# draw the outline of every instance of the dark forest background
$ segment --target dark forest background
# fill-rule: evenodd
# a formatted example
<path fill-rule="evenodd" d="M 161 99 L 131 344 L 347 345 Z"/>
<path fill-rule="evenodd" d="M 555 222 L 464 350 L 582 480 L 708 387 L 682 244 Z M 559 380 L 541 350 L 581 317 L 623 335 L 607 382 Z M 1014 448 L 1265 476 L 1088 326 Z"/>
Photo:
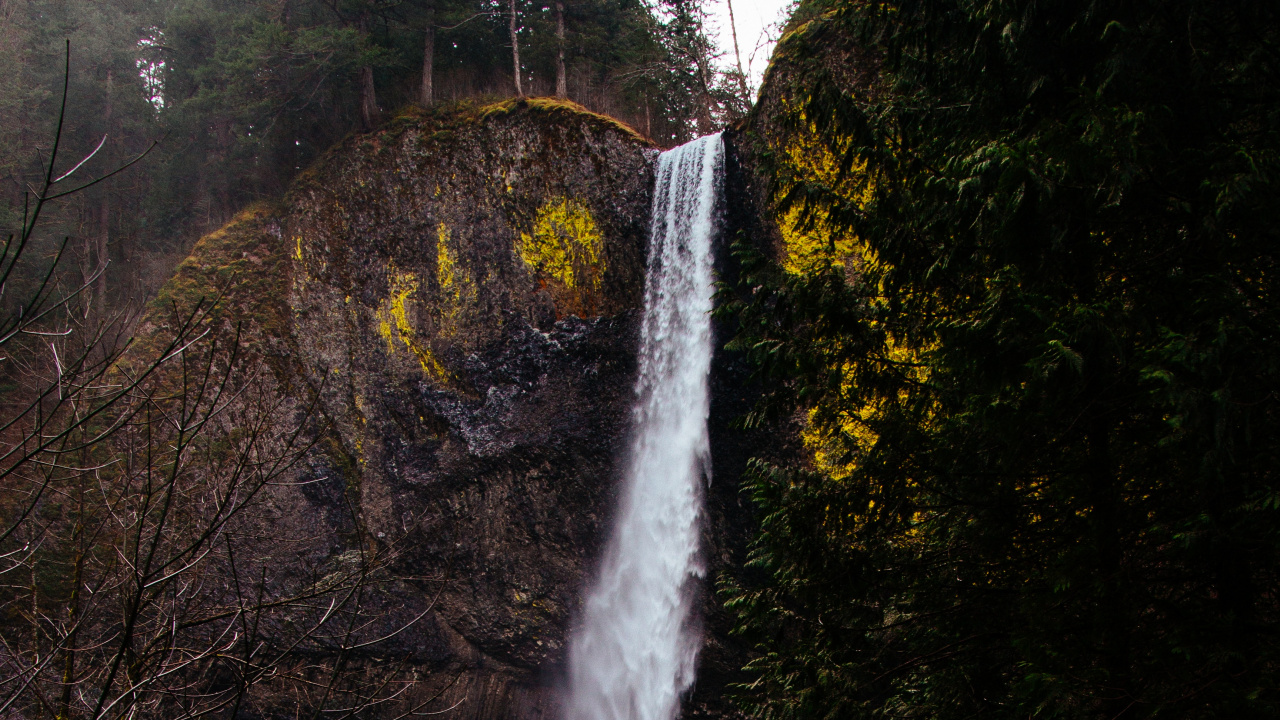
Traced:
<path fill-rule="evenodd" d="M 518 44 L 522 91 L 529 96 L 563 94 L 593 110 L 623 119 L 664 146 L 676 144 L 746 112 L 745 83 L 716 69 L 700 5 L 688 0 L 575 0 L 543 3 L 505 0 L 192 0 L 32 1 L 4 0 L 0 7 L 0 227 L 10 232 L 19 227 L 24 195 L 40 177 L 58 115 L 67 39 L 71 54 L 69 99 L 62 139 L 63 157 L 82 157 L 106 140 L 80 174 L 100 175 L 155 145 L 142 164 L 47 211 L 36 241 L 46 255 L 62 237 L 70 237 L 71 262 L 87 277 L 96 273 L 91 308 L 102 317 L 135 315 L 198 236 L 216 228 L 252 201 L 279 195 L 292 177 L 343 135 L 377 125 L 406 105 L 514 95 L 512 27 Z M 426 60 L 432 64 L 430 87 L 423 87 Z"/>
<path fill-rule="evenodd" d="M 756 360 L 772 397 L 748 423 L 773 415 L 800 421 L 805 452 L 792 462 L 758 463 L 745 480 L 761 526 L 747 568 L 722 586 L 756 655 L 740 688 L 743 705 L 765 718 L 1249 719 L 1280 716 L 1280 476 L 1280 313 L 1276 254 L 1280 244 L 1280 6 L 1244 0 L 1064 0 L 852 2 L 804 1 L 775 52 L 747 142 L 755 144 L 778 232 L 738 238 L 747 277 L 721 311 L 740 324 L 735 346 Z"/>

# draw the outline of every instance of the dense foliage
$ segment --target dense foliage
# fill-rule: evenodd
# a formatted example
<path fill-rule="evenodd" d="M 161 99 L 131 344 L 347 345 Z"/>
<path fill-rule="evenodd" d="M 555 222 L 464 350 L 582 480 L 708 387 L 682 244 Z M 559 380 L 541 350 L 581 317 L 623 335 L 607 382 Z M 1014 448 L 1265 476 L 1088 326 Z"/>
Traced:
<path fill-rule="evenodd" d="M 790 466 L 759 466 L 747 485 L 762 518 L 749 573 L 725 587 L 744 635 L 759 649 L 743 699 L 767 718 L 1263 718 L 1280 713 L 1277 566 L 1280 543 L 1280 483 L 1277 479 L 1280 319 L 1276 283 L 1280 127 L 1280 8 L 1247 0 L 1001 1 L 806 2 L 778 50 L 753 127 L 772 182 L 781 257 L 742 246 L 749 273 L 735 312 L 743 329 L 737 341 L 775 382 L 774 411 L 807 413 L 807 458 Z"/>

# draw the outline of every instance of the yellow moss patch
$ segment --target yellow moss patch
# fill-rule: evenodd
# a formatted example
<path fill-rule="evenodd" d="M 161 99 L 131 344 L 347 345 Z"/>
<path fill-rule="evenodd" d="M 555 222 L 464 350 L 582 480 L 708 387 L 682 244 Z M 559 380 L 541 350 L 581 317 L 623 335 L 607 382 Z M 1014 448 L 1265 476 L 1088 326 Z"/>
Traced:
<path fill-rule="evenodd" d="M 783 242 L 781 262 L 783 269 L 793 275 L 804 275 L 825 270 L 853 259 L 873 263 L 874 259 L 856 237 L 835 230 L 827 220 L 828 212 L 811 209 L 807 217 L 798 207 L 777 218 Z M 806 181 L 820 183 L 834 192 L 842 201 L 863 207 L 872 200 L 874 186 L 867 175 L 865 162 L 856 160 L 843 178 L 840 171 L 840 158 L 811 132 L 794 135 L 783 149 L 787 169 Z"/>
<path fill-rule="evenodd" d="M 793 275 L 802 276 L 822 271 L 852 256 L 854 251 L 854 241 L 852 237 L 836 235 L 825 231 L 820 222 L 812 228 L 805 227 L 801 211 L 796 207 L 789 212 L 779 217 L 778 224 L 783 243 L 781 265 L 786 272 Z"/>
<path fill-rule="evenodd" d="M 838 204 L 863 208 L 873 201 L 875 186 L 864 161 L 846 156 L 853 148 L 840 145 L 833 147 L 819 140 L 815 131 L 793 133 L 776 146 L 786 171 L 799 181 L 824 188 L 828 205 L 812 203 L 805 207 L 795 207 L 776 218 L 781 237 L 779 264 L 789 275 L 806 276 L 836 270 L 848 275 L 881 268 L 875 253 L 856 236 L 838 228 L 829 220 L 831 205 Z M 842 378 L 840 395 L 811 409 L 801 440 L 810 452 L 815 468 L 836 481 L 850 480 L 865 456 L 872 451 L 880 438 L 873 428 L 878 417 L 888 411 L 893 399 L 870 401 L 854 386 L 859 363 L 876 363 L 894 366 L 899 373 L 921 384 L 929 379 L 920 359 L 929 349 L 910 348 L 891 332 L 887 332 L 880 352 L 834 369 Z M 841 519 L 856 524 L 866 518 L 854 517 Z M 874 513 L 874 503 L 867 508 L 868 515 Z"/>
<path fill-rule="evenodd" d="M 451 299 L 456 302 L 458 298 L 457 280 L 455 276 L 456 256 L 450 245 L 451 234 L 447 226 L 442 222 L 438 225 L 437 236 L 437 281 L 442 293 L 447 299 Z"/>
<path fill-rule="evenodd" d="M 478 118 L 482 120 L 497 116 L 509 115 L 523 109 L 540 114 L 567 116 L 576 116 L 603 124 L 645 144 L 651 144 L 650 140 L 626 123 L 612 117 L 594 112 L 574 102 L 550 97 L 530 97 L 528 98 L 514 98 L 484 105 L 477 109 Z"/>
<path fill-rule="evenodd" d="M 598 289 L 605 266 L 602 256 L 602 237 L 588 208 L 580 202 L 563 198 L 554 198 L 539 208 L 531 235 L 522 233 L 519 251 L 521 259 L 532 272 L 539 276 L 548 277 L 568 289 Z"/>
<path fill-rule="evenodd" d="M 834 480 L 842 481 L 851 477 L 864 456 L 872 450 L 880 436 L 872 428 L 875 419 L 886 411 L 892 401 L 859 402 L 854 382 L 855 364 L 846 362 L 840 369 L 842 378 L 840 396 L 810 410 L 806 426 L 802 433 L 803 444 L 811 452 L 815 468 Z M 885 340 L 883 350 L 874 357 L 867 357 L 857 362 L 891 365 L 905 377 L 918 384 L 926 384 L 929 379 L 928 368 L 921 361 L 922 357 L 935 350 L 936 346 L 914 349 L 901 346 L 890 334 Z M 897 400 L 904 402 L 909 401 L 908 392 L 902 389 Z"/>
<path fill-rule="evenodd" d="M 413 273 L 400 272 L 393 266 L 388 269 L 389 296 L 380 306 L 377 313 L 379 335 L 387 342 L 388 354 L 395 355 L 398 340 L 418 360 L 424 373 L 437 380 L 443 381 L 449 378 L 448 372 L 428 347 L 418 341 L 415 329 L 409 319 L 408 310 L 408 300 L 419 290 L 419 281 Z"/>
<path fill-rule="evenodd" d="M 843 480 L 849 477 L 857 465 L 857 458 L 848 456 L 851 444 L 853 452 L 860 454 L 869 451 L 878 439 L 878 435 L 865 424 L 875 415 L 875 407 L 867 405 L 847 412 L 836 423 L 824 423 L 819 420 L 819 408 L 810 409 L 807 425 L 801 434 L 804 445 L 812 454 L 814 465 L 825 474 L 835 480 Z"/>
<path fill-rule="evenodd" d="M 814 469 L 834 481 L 846 484 L 850 489 L 851 497 L 860 497 L 864 502 L 847 505 L 827 506 L 821 522 L 827 532 L 839 537 L 850 547 L 859 548 L 864 546 L 867 525 L 884 521 L 886 512 L 893 512 L 893 508 L 881 501 L 888 489 L 877 482 L 875 478 L 856 473 L 865 457 L 874 450 L 880 438 L 873 428 L 877 419 L 893 409 L 893 399 L 880 399 L 868 402 L 856 392 L 853 381 L 856 365 L 848 362 L 840 368 L 842 379 L 840 396 L 811 409 L 801 438 L 811 454 Z M 901 347 L 889 338 L 882 353 L 856 362 L 894 363 L 900 372 L 917 382 L 926 382 L 929 373 L 917 360 L 931 349 L 913 350 Z M 905 544 L 916 542 L 917 527 L 907 527 L 896 541 Z M 929 511 L 917 511 L 911 518 L 912 525 L 926 522 Z M 900 491 L 914 492 L 919 486 L 909 477 Z M 912 401 L 907 390 L 902 390 L 897 399 L 902 402 Z"/>
<path fill-rule="evenodd" d="M 443 223 L 439 223 L 437 230 L 437 248 L 436 281 L 439 294 L 436 305 L 437 335 L 446 337 L 454 335 L 459 328 L 461 313 L 464 307 L 473 302 L 476 295 L 476 288 L 465 266 L 460 260 L 450 229 Z"/>

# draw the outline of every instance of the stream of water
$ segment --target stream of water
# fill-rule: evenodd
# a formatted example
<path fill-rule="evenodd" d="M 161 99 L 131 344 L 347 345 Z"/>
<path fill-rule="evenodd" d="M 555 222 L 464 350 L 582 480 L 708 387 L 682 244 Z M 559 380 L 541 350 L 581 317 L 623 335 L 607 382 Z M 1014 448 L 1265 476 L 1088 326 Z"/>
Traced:
<path fill-rule="evenodd" d="M 586 598 L 579 628 L 571 640 L 569 655 L 570 687 L 568 720 L 672 720 L 678 713 L 681 696 L 692 686 L 701 634 L 692 612 L 695 584 L 704 574 L 698 548 L 704 479 L 709 479 L 710 461 L 707 425 L 712 344 L 710 318 L 713 287 L 711 242 L 715 226 L 714 208 L 723 166 L 723 143 L 719 133 L 696 140 L 660 155 L 654 195 L 632 444 L 618 518 L 602 559 L 595 585 Z"/>

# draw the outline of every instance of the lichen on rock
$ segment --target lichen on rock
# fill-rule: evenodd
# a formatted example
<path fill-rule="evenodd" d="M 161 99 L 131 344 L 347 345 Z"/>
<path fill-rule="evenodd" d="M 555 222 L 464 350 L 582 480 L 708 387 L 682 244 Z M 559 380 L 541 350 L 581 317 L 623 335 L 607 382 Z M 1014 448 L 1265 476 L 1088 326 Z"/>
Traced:
<path fill-rule="evenodd" d="M 379 333 L 387 343 L 387 353 L 392 356 L 398 351 L 397 340 L 404 345 L 406 350 L 418 359 L 424 374 L 443 383 L 448 377 L 448 372 L 435 356 L 429 347 L 420 342 L 413 323 L 410 319 L 408 305 L 410 298 L 418 292 L 419 282 L 415 274 L 398 271 L 393 264 L 387 270 L 388 295 L 377 311 Z"/>
<path fill-rule="evenodd" d="M 598 303 L 597 296 L 606 267 L 602 252 L 603 239 L 588 207 L 583 203 L 567 198 L 557 197 L 549 200 L 539 208 L 531 232 L 521 234 L 518 253 L 525 265 L 542 286 L 550 289 L 557 304 L 564 312 L 581 315 L 589 315 Z"/>
<path fill-rule="evenodd" d="M 610 506 L 631 401 L 638 313 L 642 298 L 654 152 L 647 141 L 621 123 L 563 102 L 532 100 L 401 112 L 380 132 L 349 137 L 296 179 L 282 203 L 261 207 L 199 243 L 163 296 L 180 304 L 224 286 L 229 316 L 246 322 L 246 340 L 294 400 L 314 444 L 295 481 L 330 525 L 315 528 L 317 548 L 332 548 L 335 564 L 352 532 L 404 550 L 399 570 L 409 579 L 394 602 L 435 606 L 396 642 L 426 676 L 466 677 L 457 690 L 484 686 L 496 693 L 474 717 L 534 717 L 550 706 L 552 691 L 543 684 L 563 658 L 564 636 Z M 442 587 L 429 581 L 446 567 L 451 580 Z M 151 325 L 158 327 L 163 314 L 153 309 Z"/>
<path fill-rule="evenodd" d="M 848 273 L 856 272 L 865 263 L 874 261 L 874 256 L 856 236 L 833 227 L 827 211 L 798 204 L 774 215 L 780 237 L 779 260 L 781 268 L 791 275 L 810 276 L 842 265 Z M 846 206 L 861 209 L 871 200 L 875 185 L 866 172 L 866 163 L 860 159 L 846 160 L 816 141 L 810 124 L 801 116 L 797 124 L 806 129 L 772 140 L 774 155 L 778 160 L 780 172 L 827 189 Z M 851 167 L 841 168 L 846 161 Z"/>

